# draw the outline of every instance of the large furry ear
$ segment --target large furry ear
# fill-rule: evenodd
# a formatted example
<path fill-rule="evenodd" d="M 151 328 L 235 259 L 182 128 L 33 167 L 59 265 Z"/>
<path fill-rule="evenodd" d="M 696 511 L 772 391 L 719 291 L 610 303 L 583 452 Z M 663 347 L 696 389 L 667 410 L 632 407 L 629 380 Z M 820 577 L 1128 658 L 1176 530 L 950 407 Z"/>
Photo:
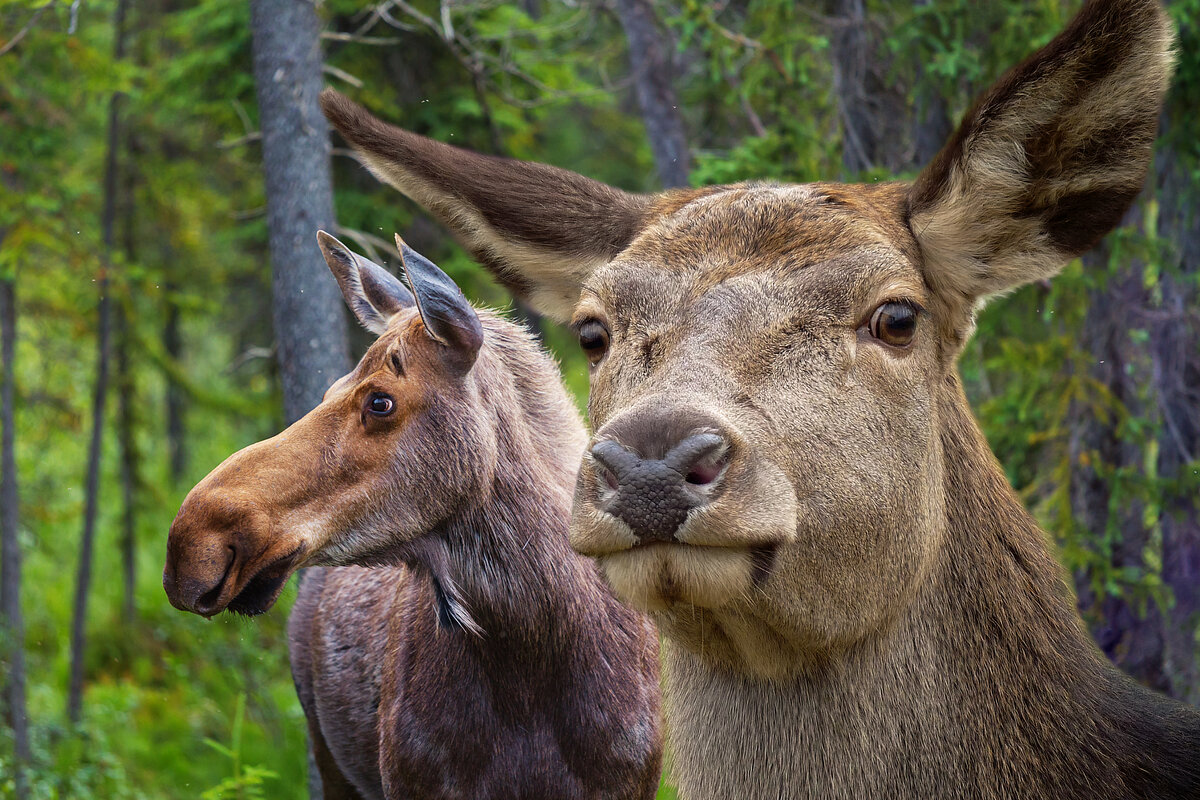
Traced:
<path fill-rule="evenodd" d="M 614 259 L 643 226 L 651 202 L 648 197 L 630 194 L 574 173 L 546 165 L 482 155 L 443 144 L 384 123 L 336 91 L 325 88 L 319 100 L 332 126 L 357 150 L 371 171 L 437 217 L 468 249 L 506 285 L 544 315 L 566 322 L 578 301 L 580 287 L 592 271 Z"/>
<path fill-rule="evenodd" d="M 909 201 L 909 224 L 921 247 L 930 287 L 952 300 L 968 302 L 1055 274 L 1067 261 L 1089 249 L 1119 221 L 1142 187 L 1172 66 L 1172 28 L 1158 0 L 1090 0 L 1060 35 L 1005 76 L 981 98 L 945 147 L 912 185 Z"/>

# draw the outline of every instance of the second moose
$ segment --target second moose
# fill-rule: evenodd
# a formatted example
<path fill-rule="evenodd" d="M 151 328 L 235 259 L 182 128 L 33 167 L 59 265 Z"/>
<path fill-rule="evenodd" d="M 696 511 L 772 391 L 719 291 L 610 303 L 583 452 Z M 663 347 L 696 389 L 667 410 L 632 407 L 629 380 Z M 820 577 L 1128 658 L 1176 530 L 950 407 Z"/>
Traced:
<path fill-rule="evenodd" d="M 191 491 L 172 526 L 163 583 L 174 606 L 210 617 L 226 609 L 252 615 L 271 607 L 288 576 L 300 565 L 383 565 L 376 569 L 313 569 L 305 575 L 289 626 L 292 669 L 309 725 L 326 800 L 366 798 L 533 798 L 650 800 L 657 789 L 661 759 L 657 640 L 652 624 L 618 602 L 598 577 L 594 563 L 570 551 L 567 536 L 576 464 L 587 437 L 552 363 L 524 331 L 495 314 L 474 311 L 446 274 L 401 244 L 412 293 L 390 274 L 321 233 L 320 245 L 356 317 L 379 336 L 352 373 L 333 384 L 318 407 L 278 436 L 233 454 Z"/>

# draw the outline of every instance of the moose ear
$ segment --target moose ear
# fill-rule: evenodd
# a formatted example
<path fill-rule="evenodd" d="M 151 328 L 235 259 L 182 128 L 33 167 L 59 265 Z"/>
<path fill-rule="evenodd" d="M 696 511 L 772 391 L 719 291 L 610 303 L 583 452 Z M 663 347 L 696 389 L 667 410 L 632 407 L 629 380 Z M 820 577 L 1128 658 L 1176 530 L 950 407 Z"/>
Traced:
<path fill-rule="evenodd" d="M 1149 164 L 1158 118 L 1172 68 L 1172 27 L 1157 0 L 1090 0 L 1060 35 L 1006 75 L 981 98 L 942 151 L 920 175 L 909 192 L 909 222 L 924 256 L 927 279 L 934 290 L 966 303 L 1056 274 L 1068 260 L 1086 251 L 1118 223 L 1142 187 Z"/>
<path fill-rule="evenodd" d="M 581 285 L 594 270 L 614 259 L 644 226 L 651 204 L 650 198 L 623 192 L 607 185 L 555 167 L 478 154 L 440 143 L 384 123 L 333 89 L 321 93 L 321 105 L 329 121 L 358 152 L 370 170 L 438 218 L 475 257 L 515 293 L 544 315 L 566 322 L 577 303 Z"/>
<path fill-rule="evenodd" d="M 413 296 L 403 283 L 381 266 L 352 252 L 340 241 L 324 231 L 317 231 L 318 242 L 326 261 L 341 289 L 345 300 L 359 322 L 367 329 L 379 335 L 387 329 L 390 318 L 401 310 L 413 307 L 414 301 Z"/>
<path fill-rule="evenodd" d="M 437 266 L 408 246 L 397 233 L 396 243 L 401 255 L 401 260 L 426 331 L 431 338 L 448 348 L 464 371 L 473 364 L 483 341 L 483 329 L 477 314 L 453 280 Z"/>

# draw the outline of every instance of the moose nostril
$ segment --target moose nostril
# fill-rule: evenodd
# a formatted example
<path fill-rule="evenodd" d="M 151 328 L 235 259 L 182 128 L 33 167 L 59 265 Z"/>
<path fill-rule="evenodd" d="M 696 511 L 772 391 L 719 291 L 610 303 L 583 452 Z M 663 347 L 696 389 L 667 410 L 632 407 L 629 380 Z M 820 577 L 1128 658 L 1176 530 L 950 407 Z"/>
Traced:
<path fill-rule="evenodd" d="M 595 459 L 595 473 L 602 479 L 604 483 L 610 490 L 616 492 L 619 488 L 619 482 L 615 474 L 598 459 Z"/>
<path fill-rule="evenodd" d="M 221 577 L 213 587 L 199 596 L 195 601 L 194 608 L 198 613 L 205 614 L 215 611 L 236 560 L 236 550 L 231 546 L 227 548 L 229 556 L 227 563 Z"/>
<path fill-rule="evenodd" d="M 705 463 L 701 463 L 693 467 L 686 475 L 685 479 L 688 483 L 696 485 L 706 485 L 710 484 L 718 478 L 724 466 L 724 461 L 723 460 Z"/>
<path fill-rule="evenodd" d="M 711 484 L 720 476 L 728 462 L 728 450 L 726 440 L 716 433 L 700 433 L 687 437 L 674 446 L 664 459 L 665 463 L 684 476 L 687 483 L 701 486 Z"/>

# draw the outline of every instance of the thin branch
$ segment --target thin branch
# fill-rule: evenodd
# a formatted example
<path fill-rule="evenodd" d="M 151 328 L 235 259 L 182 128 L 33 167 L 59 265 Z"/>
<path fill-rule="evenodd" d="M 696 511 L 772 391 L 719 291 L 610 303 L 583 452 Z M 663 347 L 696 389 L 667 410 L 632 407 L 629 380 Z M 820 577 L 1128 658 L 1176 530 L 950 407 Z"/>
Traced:
<path fill-rule="evenodd" d="M 16 46 L 29 32 L 43 14 L 56 4 L 57 0 L 50 0 L 49 2 L 37 8 L 24 26 L 7 42 L 0 47 L 0 56 L 4 55 Z"/>
<path fill-rule="evenodd" d="M 397 37 L 375 37 L 359 35 L 354 33 L 332 32 L 327 31 L 321 34 L 321 39 L 330 41 L 347 42 L 375 46 L 388 46 L 400 44 L 403 41 Z"/>
<path fill-rule="evenodd" d="M 366 232 L 338 224 L 337 229 L 338 234 L 354 240 L 367 254 L 370 259 L 378 263 L 385 263 L 388 259 L 380 257 L 380 251 L 389 252 L 394 251 L 395 245 L 382 238 Z"/>
<path fill-rule="evenodd" d="M 357 88 L 363 88 L 364 82 L 355 76 L 337 67 L 327 64 L 323 64 L 322 69 L 324 73 L 337 78 Z"/>
<path fill-rule="evenodd" d="M 262 137 L 261 131 L 253 131 L 243 136 L 230 140 L 221 141 L 216 144 L 217 148 L 223 150 L 231 149 L 255 142 L 261 141 Z"/>

